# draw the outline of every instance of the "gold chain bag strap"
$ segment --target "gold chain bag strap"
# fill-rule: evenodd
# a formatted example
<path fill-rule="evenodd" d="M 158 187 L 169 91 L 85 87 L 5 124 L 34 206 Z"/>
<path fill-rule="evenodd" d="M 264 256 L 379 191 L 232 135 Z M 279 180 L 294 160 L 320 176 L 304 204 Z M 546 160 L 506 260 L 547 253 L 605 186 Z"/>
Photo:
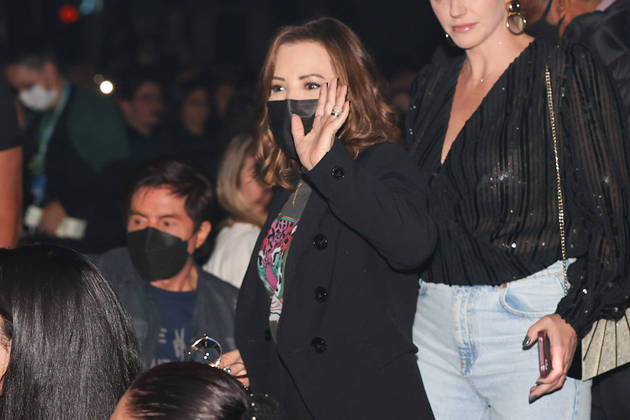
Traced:
<path fill-rule="evenodd" d="M 628 308 L 622 318 L 618 321 L 602 319 L 595 321 L 590 331 L 581 341 L 581 377 L 583 381 L 594 377 L 630 362 L 630 324 L 628 320 L 630 316 L 630 308 Z M 545 71 L 545 77 L 548 109 L 553 143 L 556 177 L 558 212 L 558 222 L 560 230 L 563 271 L 563 287 L 565 296 L 570 286 L 567 275 L 567 259 L 564 205 L 561 181 L 561 175 L 559 159 L 559 151 L 550 72 L 547 64 Z M 578 348 L 576 355 L 580 353 Z"/>

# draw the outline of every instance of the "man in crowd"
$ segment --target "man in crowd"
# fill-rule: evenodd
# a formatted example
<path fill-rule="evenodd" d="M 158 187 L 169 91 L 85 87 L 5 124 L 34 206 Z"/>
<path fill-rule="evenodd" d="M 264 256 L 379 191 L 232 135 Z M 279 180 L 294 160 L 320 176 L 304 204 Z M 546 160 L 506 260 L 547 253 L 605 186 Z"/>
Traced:
<path fill-rule="evenodd" d="M 95 258 L 95 262 L 116 292 L 123 306 L 130 315 L 141 350 L 144 368 L 169 361 L 183 360 L 192 341 L 206 334 L 219 342 L 226 351 L 234 348 L 233 328 L 237 289 L 203 270 L 195 263 L 193 255 L 205 242 L 212 228 L 210 220 L 213 209 L 213 191 L 209 178 L 188 164 L 174 159 L 162 159 L 140 166 L 135 172 L 129 185 L 126 204 L 128 246 L 112 250 Z"/>
<path fill-rule="evenodd" d="M 157 157 L 164 156 L 170 153 L 169 143 L 157 133 L 164 111 L 164 105 L 162 88 L 159 79 L 149 72 L 140 70 L 131 71 L 130 73 L 121 79 L 119 87 L 119 104 L 127 124 L 127 132 L 130 148 L 130 165 L 137 165 Z"/>
<path fill-rule="evenodd" d="M 5 79 L 0 76 L 0 248 L 12 248 L 17 245 L 20 232 L 22 205 L 22 149 L 20 143 L 20 136 L 18 125 L 15 100 Z"/>
<path fill-rule="evenodd" d="M 530 24 L 526 31 L 535 37 L 542 37 L 552 42 L 564 42 L 579 43 L 586 46 L 603 61 L 618 90 L 618 97 L 627 110 L 626 115 L 627 137 L 630 142 L 630 86 L 630 7 L 630 0 L 521 0 L 524 14 Z M 626 365 L 593 379 L 592 396 L 592 419 L 597 420 L 630 418 L 630 365 Z"/>
<path fill-rule="evenodd" d="M 36 240 L 61 242 L 84 251 L 93 252 L 103 251 L 119 243 L 124 234 L 116 232 L 116 213 L 115 199 L 107 192 L 115 173 L 110 170 L 117 162 L 128 159 L 128 149 L 123 120 L 113 105 L 90 90 L 73 85 L 62 74 L 54 57 L 49 53 L 36 50 L 24 50 L 10 59 L 6 68 L 7 79 L 18 95 L 18 99 L 28 110 L 24 148 L 25 223 L 34 231 L 45 236 Z"/>
<path fill-rule="evenodd" d="M 528 24 L 526 31 L 532 36 L 544 38 L 549 41 L 555 42 L 559 40 L 582 44 L 586 46 L 603 61 L 608 70 L 611 77 L 617 84 L 620 99 L 628 110 L 630 110 L 630 33 L 628 29 L 630 25 L 630 1 L 626 0 L 520 0 L 521 5 Z M 630 125 L 630 112 L 628 121 Z"/>

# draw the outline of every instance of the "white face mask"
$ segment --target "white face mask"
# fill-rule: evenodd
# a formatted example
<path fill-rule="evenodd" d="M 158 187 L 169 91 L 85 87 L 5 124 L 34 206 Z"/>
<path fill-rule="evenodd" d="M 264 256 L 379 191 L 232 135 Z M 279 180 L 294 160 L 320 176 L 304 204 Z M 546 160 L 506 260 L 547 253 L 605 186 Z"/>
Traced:
<path fill-rule="evenodd" d="M 36 84 L 27 90 L 21 91 L 18 96 L 19 100 L 27 107 L 35 111 L 44 111 L 50 109 L 55 101 L 58 97 L 58 90 L 53 88 L 49 90 L 40 84 Z"/>

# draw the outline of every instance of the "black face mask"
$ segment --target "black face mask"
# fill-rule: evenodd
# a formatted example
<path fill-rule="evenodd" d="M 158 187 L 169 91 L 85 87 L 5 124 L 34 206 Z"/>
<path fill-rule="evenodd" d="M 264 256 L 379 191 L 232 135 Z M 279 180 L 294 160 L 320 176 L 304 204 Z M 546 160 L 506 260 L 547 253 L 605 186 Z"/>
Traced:
<path fill-rule="evenodd" d="M 150 227 L 145 229 L 129 232 L 127 235 L 128 247 L 131 259 L 137 271 L 144 280 L 148 282 L 171 278 L 180 272 L 186 264 L 187 260 L 190 255 L 187 249 L 188 243 L 177 237 L 165 232 Z"/>
<path fill-rule="evenodd" d="M 275 141 L 286 156 L 294 160 L 299 160 L 291 130 L 291 118 L 294 113 L 301 118 L 304 128 L 305 135 L 312 129 L 318 100 L 317 99 L 309 100 L 290 100 L 270 101 L 267 102 L 269 126 Z"/>
<path fill-rule="evenodd" d="M 558 25 L 554 25 L 545 20 L 550 10 L 553 0 L 549 0 L 549 2 L 541 18 L 532 24 L 526 27 L 525 32 L 530 35 L 536 38 L 540 38 L 554 45 L 559 42 L 559 26 L 562 22 L 560 21 Z"/>

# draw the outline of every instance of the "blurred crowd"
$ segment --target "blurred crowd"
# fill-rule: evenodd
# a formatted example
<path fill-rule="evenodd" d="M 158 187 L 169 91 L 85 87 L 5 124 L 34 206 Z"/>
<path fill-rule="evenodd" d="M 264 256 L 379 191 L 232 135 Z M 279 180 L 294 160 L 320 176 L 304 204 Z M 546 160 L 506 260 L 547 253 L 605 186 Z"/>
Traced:
<path fill-rule="evenodd" d="M 201 168 L 211 179 L 216 180 L 218 164 L 223 151 L 232 137 L 249 129 L 251 114 L 250 98 L 238 98 L 236 82 L 228 76 L 212 79 L 202 74 L 182 75 L 170 78 L 149 69 L 130 69 L 116 79 L 109 97 L 98 91 L 98 84 L 82 86 L 69 79 L 62 71 L 54 56 L 47 50 L 35 50 L 21 52 L 7 61 L 5 73 L 11 88 L 15 93 L 20 134 L 18 139 L 23 151 L 23 188 L 25 229 L 21 238 L 22 242 L 38 241 L 43 238 L 67 244 L 83 252 L 101 252 L 123 243 L 120 219 L 121 187 L 130 168 L 157 157 L 170 156 L 187 160 Z M 5 89 L 5 101 L 12 102 L 9 92 Z M 178 79 L 173 84 L 166 83 L 170 79 Z"/>
<path fill-rule="evenodd" d="M 3 99 L 9 112 L 5 125 L 14 131 L 6 131 L 5 151 L 22 145 L 22 191 L 13 191 L 13 198 L 4 202 L 13 202 L 17 213 L 16 201 L 22 201 L 23 227 L 18 241 L 23 244 L 43 241 L 66 245 L 83 252 L 98 253 L 124 244 L 122 200 L 126 178 L 132 169 L 155 158 L 170 157 L 185 160 L 204 172 L 219 189 L 220 206 L 213 216 L 213 223 L 225 225 L 230 212 L 237 212 L 240 218 L 261 226 L 265 216 L 261 208 L 260 192 L 251 190 L 264 188 L 255 180 L 241 182 L 238 177 L 253 177 L 255 148 L 251 139 L 253 119 L 255 81 L 241 80 L 229 69 L 198 71 L 184 70 L 170 75 L 156 69 L 141 67 L 130 68 L 110 80 L 104 80 L 103 76 L 78 73 L 74 70 L 70 79 L 50 49 L 26 48 L 6 60 Z M 409 102 L 408 90 L 413 80 L 413 72 L 401 72 L 391 80 L 390 98 L 402 118 Z M 219 164 L 225 153 L 224 171 L 238 182 L 218 178 Z M 240 189 L 246 197 L 243 203 L 231 203 L 233 189 Z M 6 244 L 17 245 L 19 227 L 12 223 L 15 231 Z M 12 185 L 18 185 L 16 166 Z M 251 199 L 255 210 L 249 210 Z"/>

